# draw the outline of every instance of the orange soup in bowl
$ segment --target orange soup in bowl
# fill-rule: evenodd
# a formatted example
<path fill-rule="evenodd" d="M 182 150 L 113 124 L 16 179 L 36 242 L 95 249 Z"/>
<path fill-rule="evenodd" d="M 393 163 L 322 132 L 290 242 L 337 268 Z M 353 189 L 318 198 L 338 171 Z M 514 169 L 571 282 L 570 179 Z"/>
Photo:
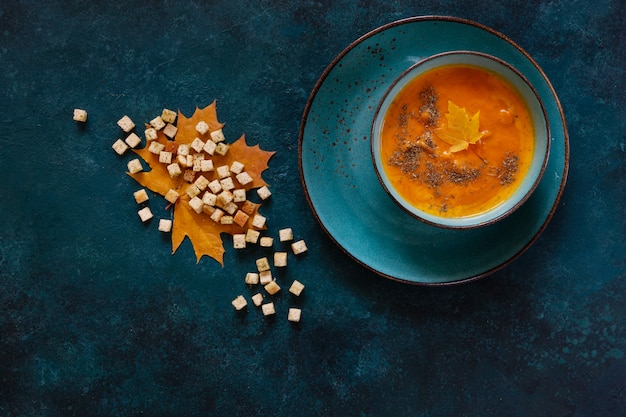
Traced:
<path fill-rule="evenodd" d="M 532 163 L 535 147 L 535 132 L 531 113 L 526 102 L 515 87 L 496 73 L 476 66 L 451 64 L 431 69 L 414 78 L 401 89 L 390 104 L 384 115 L 380 129 L 380 161 L 390 184 L 404 200 L 419 210 L 436 216 L 460 218 L 479 215 L 503 203 L 518 189 Z"/>

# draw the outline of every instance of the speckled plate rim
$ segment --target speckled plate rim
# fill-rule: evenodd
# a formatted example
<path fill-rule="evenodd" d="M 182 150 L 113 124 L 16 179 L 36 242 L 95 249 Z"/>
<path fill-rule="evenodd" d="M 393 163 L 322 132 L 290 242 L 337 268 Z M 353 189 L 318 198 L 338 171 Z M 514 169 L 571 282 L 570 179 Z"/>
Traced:
<path fill-rule="evenodd" d="M 486 26 L 470 20 L 448 16 L 418 16 L 395 21 L 380 27 L 360 37 L 345 48 L 327 67 L 319 78 L 310 95 L 304 110 L 300 126 L 298 150 L 300 177 L 307 201 L 312 210 L 314 216 L 324 231 L 339 248 L 355 261 L 370 270 L 386 278 L 410 284 L 430 286 L 444 286 L 470 282 L 488 276 L 510 264 L 527 250 L 537 239 L 545 229 L 555 212 L 564 190 L 569 170 L 569 137 L 562 107 L 554 89 L 544 72 L 531 56 L 518 45 L 506 36 Z M 307 125 L 311 116 L 311 111 L 320 93 L 329 82 L 329 77 L 335 68 L 340 67 L 347 55 L 366 42 L 390 29 L 402 26 L 436 22 L 451 23 L 468 26 L 498 38 L 512 47 L 527 60 L 542 79 L 550 93 L 554 105 L 560 118 L 559 123 L 551 123 L 552 126 L 561 124 L 562 131 L 551 133 L 552 140 L 560 139 L 563 143 L 556 147 L 563 161 L 560 173 L 560 181 L 548 213 L 530 238 L 519 244 L 511 253 L 499 260 L 497 264 L 486 266 L 482 269 L 469 272 L 463 276 L 450 279 L 426 279 L 420 276 L 406 276 L 379 268 L 373 265 L 369 258 L 357 255 L 354 249 L 342 241 L 342 237 L 330 231 L 322 218 L 326 213 L 319 211 L 326 209 L 315 202 L 310 193 L 311 182 L 304 165 L 308 154 L 304 152 L 305 144 L 311 141 L 307 134 Z M 458 49 L 455 45 L 440 48 L 439 52 Z M 395 77 L 390 76 L 386 84 L 391 83 Z M 416 262 L 412 259 L 405 259 L 407 263 Z M 335 174 L 334 179 L 340 181 L 340 176 Z M 554 158 L 554 150 L 549 158 Z M 497 233 L 490 235 L 497 237 Z M 419 51 L 414 52 L 419 56 Z"/>

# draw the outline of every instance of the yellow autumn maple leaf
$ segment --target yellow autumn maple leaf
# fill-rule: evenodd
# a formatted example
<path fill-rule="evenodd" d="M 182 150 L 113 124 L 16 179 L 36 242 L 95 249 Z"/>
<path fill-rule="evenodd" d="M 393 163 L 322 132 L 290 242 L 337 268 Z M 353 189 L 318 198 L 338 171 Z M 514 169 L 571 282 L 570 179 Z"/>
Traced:
<path fill-rule="evenodd" d="M 252 227 L 248 224 L 257 212 L 260 205 L 248 201 L 248 206 L 252 209 L 248 222 L 242 226 L 235 224 L 223 224 L 213 221 L 207 213 L 198 213 L 189 206 L 190 197 L 185 192 L 190 183 L 184 180 L 182 175 L 171 179 L 167 169 L 167 164 L 159 163 L 159 156 L 149 151 L 149 146 L 132 150 L 143 159 L 150 169 L 129 175 L 143 186 L 163 196 L 171 189 L 177 191 L 180 195 L 173 208 L 172 243 L 172 252 L 174 254 L 186 237 L 190 239 L 198 262 L 205 255 L 214 259 L 223 266 L 224 249 L 221 234 L 226 233 L 232 235 L 245 232 Z M 174 140 L 170 140 L 159 130 L 156 141 L 164 145 L 166 150 L 175 152 L 179 145 L 190 143 L 197 137 L 204 141 L 210 140 L 210 132 L 221 129 L 224 125 L 217 120 L 216 106 L 215 102 L 202 109 L 197 108 L 189 119 L 179 111 L 177 118 L 177 133 Z M 224 155 L 215 154 L 211 157 L 214 167 L 226 165 L 231 166 L 235 160 L 243 164 L 252 181 L 243 187 L 248 190 L 268 185 L 260 175 L 268 168 L 269 159 L 276 153 L 261 150 L 259 145 L 248 146 L 243 134 L 238 140 L 229 145 L 229 151 Z M 196 126 L 199 121 L 206 121 L 210 131 L 201 136 L 196 130 Z M 201 173 L 210 181 L 218 178 L 214 171 Z"/>
<path fill-rule="evenodd" d="M 447 126 L 435 130 L 438 137 L 447 143 L 451 145 L 449 152 L 458 152 L 467 149 L 470 144 L 474 144 L 483 137 L 484 133 L 479 130 L 479 119 L 480 111 L 477 111 L 471 118 L 465 108 L 461 108 L 451 101 L 448 101 L 448 113 L 445 114 L 447 121 Z"/>

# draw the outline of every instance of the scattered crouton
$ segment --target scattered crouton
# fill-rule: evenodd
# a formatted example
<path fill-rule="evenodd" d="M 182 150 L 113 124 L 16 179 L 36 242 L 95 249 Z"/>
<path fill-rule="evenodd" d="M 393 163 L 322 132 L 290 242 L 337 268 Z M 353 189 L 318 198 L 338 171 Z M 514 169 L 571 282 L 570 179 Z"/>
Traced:
<path fill-rule="evenodd" d="M 244 297 L 243 295 L 239 295 L 239 296 L 235 298 L 232 302 L 233 307 L 238 311 L 239 311 L 246 307 L 247 305 L 247 301 Z"/>
<path fill-rule="evenodd" d="M 73 120 L 77 122 L 81 122 L 83 123 L 87 121 L 87 111 L 83 109 L 76 108 L 73 112 Z"/>

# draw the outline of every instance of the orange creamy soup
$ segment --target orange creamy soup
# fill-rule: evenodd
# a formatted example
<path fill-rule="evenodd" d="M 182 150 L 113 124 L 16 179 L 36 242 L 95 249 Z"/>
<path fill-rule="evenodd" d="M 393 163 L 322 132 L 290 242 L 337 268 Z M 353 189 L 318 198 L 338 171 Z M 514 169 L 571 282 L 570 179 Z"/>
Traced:
<path fill-rule="evenodd" d="M 383 165 L 388 177 L 396 191 L 417 208 L 435 215 L 446 217 L 465 217 L 479 214 L 495 207 L 507 199 L 519 185 L 530 165 L 534 146 L 534 132 L 531 118 L 527 105 L 515 88 L 496 74 L 475 67 L 450 65 L 433 69 L 418 77 L 401 90 L 386 113 L 381 132 L 381 148 Z M 470 128 L 468 119 L 479 117 L 474 129 L 480 138 L 474 143 L 468 142 L 466 149 L 453 151 L 451 142 L 442 139 L 446 133 L 459 127 Z M 450 102 L 467 115 L 466 120 L 457 117 L 455 122 L 450 114 Z"/>

